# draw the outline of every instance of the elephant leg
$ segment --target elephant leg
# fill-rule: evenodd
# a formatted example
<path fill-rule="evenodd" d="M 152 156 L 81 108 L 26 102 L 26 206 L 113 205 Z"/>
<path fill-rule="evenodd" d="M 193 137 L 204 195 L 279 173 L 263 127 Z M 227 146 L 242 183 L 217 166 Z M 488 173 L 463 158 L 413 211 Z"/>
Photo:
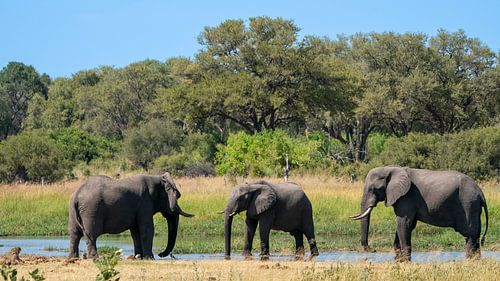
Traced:
<path fill-rule="evenodd" d="M 271 228 L 271 224 L 268 219 L 264 219 L 259 221 L 259 231 L 261 243 L 261 259 L 262 261 L 269 260 L 269 236 Z"/>
<path fill-rule="evenodd" d="M 142 247 L 142 258 L 145 259 L 154 259 L 154 256 L 152 251 L 153 243 L 154 229 L 154 225 L 152 216 L 149 216 L 149 217 L 139 222 L 139 231 L 140 243 Z"/>
<path fill-rule="evenodd" d="M 311 255 L 309 258 L 310 259 L 314 258 L 314 257 L 319 255 L 319 252 L 316 244 L 314 232 L 314 228 L 311 226 L 307 228 L 306 228 L 304 232 L 304 234 L 306 237 L 309 244 Z"/>
<path fill-rule="evenodd" d="M 395 237 L 393 245 L 394 251 L 396 255 L 396 260 L 399 260 L 401 255 L 401 246 L 398 234 L 396 229 Z"/>
<path fill-rule="evenodd" d="M 251 259 L 252 255 L 251 250 L 252 252 L 253 239 L 257 228 L 258 222 L 258 220 L 252 219 L 248 217 L 247 217 L 245 222 L 246 222 L 245 232 L 244 241 L 244 247 L 243 254 L 242 254 L 245 258 L 246 259 Z"/>
<path fill-rule="evenodd" d="M 143 253 L 141 241 L 139 229 L 138 227 L 134 227 L 130 229 L 130 232 L 133 240 L 134 248 L 134 256 L 140 255 L 138 256 L 140 257 L 144 256 L 143 255 Z"/>
<path fill-rule="evenodd" d="M 86 240 L 87 246 L 87 254 L 88 258 L 92 258 L 93 259 L 98 258 L 98 256 L 96 244 L 97 237 L 87 237 L 87 242 Z"/>
<path fill-rule="evenodd" d="M 480 250 L 479 237 L 466 237 L 466 258 L 469 259 L 476 259 L 480 258 L 481 255 Z"/>
<path fill-rule="evenodd" d="M 396 255 L 397 261 L 403 262 L 407 261 L 411 261 L 411 233 L 416 225 L 416 219 L 407 217 L 403 217 L 397 216 L 397 233 L 401 247 L 401 252 L 398 258 Z"/>
<path fill-rule="evenodd" d="M 296 247 L 295 256 L 295 260 L 302 260 L 305 254 L 303 237 L 303 233 L 300 231 L 295 231 L 290 233 L 293 235 L 295 239 L 295 249 Z"/>
<path fill-rule="evenodd" d="M 79 256 L 79 244 L 81 239 L 83 235 L 81 231 L 75 229 L 71 231 L 70 236 L 70 249 L 69 258 L 78 258 Z"/>

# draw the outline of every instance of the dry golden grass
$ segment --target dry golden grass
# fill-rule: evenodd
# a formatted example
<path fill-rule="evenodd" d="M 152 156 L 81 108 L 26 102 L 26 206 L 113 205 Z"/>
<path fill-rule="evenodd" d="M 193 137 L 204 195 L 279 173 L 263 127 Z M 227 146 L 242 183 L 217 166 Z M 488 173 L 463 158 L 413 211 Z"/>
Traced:
<path fill-rule="evenodd" d="M 348 263 L 304 262 L 286 262 L 234 261 L 198 261 L 194 262 L 184 261 L 121 261 L 116 268 L 120 273 L 120 280 L 249 280 L 253 281 L 260 280 L 388 280 L 497 280 L 500 272 L 500 261 L 487 260 L 424 264 L 408 263 L 402 264 L 390 262 L 376 264 L 367 262 Z M 94 280 L 99 271 L 91 260 L 79 260 L 74 263 L 67 264 L 62 260 L 54 260 L 45 263 L 16 265 L 20 275 L 27 276 L 28 272 L 38 268 L 47 280 Z"/>

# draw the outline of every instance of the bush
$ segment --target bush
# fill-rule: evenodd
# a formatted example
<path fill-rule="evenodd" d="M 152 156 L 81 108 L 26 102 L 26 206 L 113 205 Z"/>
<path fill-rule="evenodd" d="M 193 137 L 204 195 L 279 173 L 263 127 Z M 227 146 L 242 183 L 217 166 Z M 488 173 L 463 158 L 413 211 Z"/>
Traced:
<path fill-rule="evenodd" d="M 243 175 L 248 174 L 254 176 L 281 176 L 283 173 L 283 168 L 285 164 L 285 155 L 288 154 L 290 168 L 311 169 L 317 168 L 325 163 L 325 158 L 320 151 L 322 141 L 308 139 L 304 137 L 300 138 L 292 138 L 282 131 L 278 130 L 274 131 L 267 131 L 253 135 L 249 135 L 243 132 L 230 135 L 226 145 L 219 145 L 219 151 L 216 155 L 217 166 L 216 170 L 220 174 Z"/>
<path fill-rule="evenodd" d="M 214 138 L 210 135 L 199 133 L 192 133 L 184 137 L 182 146 L 180 148 L 180 152 L 171 153 L 167 155 L 163 155 L 155 160 L 153 165 L 155 173 L 161 173 L 168 171 L 177 176 L 186 176 L 190 177 L 203 176 L 215 176 L 215 167 L 211 162 L 214 158 L 216 148 Z"/>
<path fill-rule="evenodd" d="M 25 133 L 10 137 L 0 143 L 0 181 L 5 182 L 11 182 L 17 180 L 40 182 L 43 181 L 50 182 L 62 179 L 64 175 L 69 173 L 72 167 L 65 159 L 64 154 L 53 140 L 45 136 L 33 132 L 31 133 Z"/>
<path fill-rule="evenodd" d="M 124 141 L 124 150 L 126 157 L 130 159 L 134 164 L 143 168 L 148 169 L 156 158 L 162 155 L 167 155 L 174 152 L 179 151 L 183 140 L 183 130 L 174 125 L 174 124 L 158 120 L 152 120 L 150 121 L 140 126 L 141 127 L 132 128 L 126 131 Z"/>
<path fill-rule="evenodd" d="M 54 140 L 65 154 L 66 159 L 79 162 L 82 161 L 88 165 L 91 160 L 98 158 L 112 158 L 117 151 L 116 145 L 112 140 L 86 132 L 86 131 L 73 127 L 69 127 L 51 131 L 48 136 Z"/>
<path fill-rule="evenodd" d="M 426 135 L 418 133 L 413 133 L 401 138 L 391 138 L 387 140 L 384 151 L 377 157 L 373 163 L 375 165 L 393 165 L 408 166 L 414 168 L 422 168 L 436 170 L 457 170 L 477 179 L 483 179 L 495 176 L 500 176 L 500 127 L 488 127 L 486 128 L 475 129 L 442 136 L 434 134 Z"/>
<path fill-rule="evenodd" d="M 154 162 L 154 172 L 160 174 L 167 171 L 176 176 L 185 176 L 189 177 L 204 176 L 215 176 L 215 169 L 213 165 L 195 154 L 179 153 L 175 153 L 170 155 L 163 155 L 158 158 Z"/>

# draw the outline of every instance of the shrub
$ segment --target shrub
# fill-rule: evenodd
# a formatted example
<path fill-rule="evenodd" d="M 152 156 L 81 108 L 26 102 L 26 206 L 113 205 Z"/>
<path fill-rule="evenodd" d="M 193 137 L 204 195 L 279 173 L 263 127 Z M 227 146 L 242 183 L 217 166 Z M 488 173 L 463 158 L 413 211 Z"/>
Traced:
<path fill-rule="evenodd" d="M 49 133 L 49 137 L 55 141 L 64 153 L 66 158 L 71 161 L 82 161 L 87 164 L 92 160 L 98 158 L 112 158 L 117 151 L 118 150 L 115 143 L 111 140 L 97 135 L 91 134 L 83 130 L 73 127 L 61 128 L 63 129 L 54 130 Z"/>
<path fill-rule="evenodd" d="M 0 181 L 5 182 L 11 182 L 17 180 L 41 182 L 43 180 L 49 182 L 55 181 L 60 179 L 71 171 L 71 165 L 66 161 L 63 153 L 53 140 L 43 135 L 32 132 L 33 133 L 25 133 L 10 137 L 0 143 Z"/>
<path fill-rule="evenodd" d="M 500 127 L 489 127 L 485 128 L 475 129 L 442 136 L 434 134 L 425 135 L 418 133 L 413 133 L 401 138 L 391 138 L 387 140 L 384 151 L 374 160 L 373 165 L 396 165 L 437 170 L 457 170 L 478 179 L 482 179 L 500 175 Z"/>
<path fill-rule="evenodd" d="M 215 169 L 213 165 L 195 154 L 181 153 L 175 153 L 170 155 L 163 155 L 158 158 L 154 161 L 154 172 L 160 174 L 167 171 L 174 175 L 179 176 L 195 177 L 198 176 L 215 176 Z"/>
<path fill-rule="evenodd" d="M 101 253 L 101 258 L 92 260 L 98 268 L 100 272 L 96 277 L 96 281 L 113 280 L 117 281 L 121 278 L 118 276 L 119 272 L 115 268 L 121 259 L 122 253 L 121 249 L 114 252 L 109 252 Z"/>
<path fill-rule="evenodd" d="M 300 138 L 292 138 L 282 131 L 277 130 L 275 131 L 266 131 L 253 135 L 249 135 L 243 132 L 236 133 L 229 136 L 226 145 L 220 145 L 219 150 L 216 154 L 217 167 L 216 169 L 219 174 L 244 175 L 249 174 L 253 176 L 277 176 L 283 174 L 283 168 L 285 164 L 285 157 L 288 153 L 290 168 L 314 169 L 324 164 L 325 159 L 320 151 L 322 141 L 308 139 L 304 137 Z"/>
<path fill-rule="evenodd" d="M 130 159 L 134 164 L 143 168 L 148 169 L 156 158 L 162 155 L 166 155 L 180 150 L 183 138 L 183 131 L 172 123 L 156 120 L 152 120 L 136 128 L 132 128 L 126 131 L 124 141 L 124 150 L 126 157 Z"/>

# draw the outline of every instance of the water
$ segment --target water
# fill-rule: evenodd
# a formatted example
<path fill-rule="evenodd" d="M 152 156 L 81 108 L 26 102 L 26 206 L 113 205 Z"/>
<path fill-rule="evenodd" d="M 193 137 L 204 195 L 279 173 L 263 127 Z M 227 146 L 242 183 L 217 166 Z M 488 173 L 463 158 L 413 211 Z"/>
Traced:
<path fill-rule="evenodd" d="M 14 247 L 18 246 L 22 248 L 21 254 L 28 254 L 46 256 L 68 256 L 68 251 L 69 239 L 65 237 L 36 238 L 30 237 L 2 237 L 0 240 L 0 255 L 4 254 Z M 334 252 L 320 252 L 320 255 L 314 260 L 325 262 L 354 262 L 363 261 L 380 262 L 393 261 L 394 257 L 394 253 L 380 252 L 371 253 L 347 251 L 338 251 Z M 416 252 L 412 253 L 412 261 L 423 263 L 438 262 L 459 261 L 465 259 L 465 251 L 436 251 L 434 252 Z M 128 256 L 133 254 L 133 245 L 130 238 L 120 238 L 112 237 L 110 238 L 102 237 L 97 241 L 98 247 L 107 246 L 117 247 L 123 250 L 124 256 Z M 224 255 L 221 253 L 217 254 L 175 254 L 175 257 L 180 260 L 224 260 Z M 500 251 L 482 251 L 482 258 L 494 258 L 500 261 Z M 293 256 L 275 254 L 270 257 L 270 261 L 289 261 L 293 260 Z M 244 258 L 238 253 L 234 253 L 231 258 L 238 261 Z M 83 239 L 80 244 L 80 250 L 87 249 Z M 254 259 L 259 260 L 258 254 L 254 254 Z"/>

